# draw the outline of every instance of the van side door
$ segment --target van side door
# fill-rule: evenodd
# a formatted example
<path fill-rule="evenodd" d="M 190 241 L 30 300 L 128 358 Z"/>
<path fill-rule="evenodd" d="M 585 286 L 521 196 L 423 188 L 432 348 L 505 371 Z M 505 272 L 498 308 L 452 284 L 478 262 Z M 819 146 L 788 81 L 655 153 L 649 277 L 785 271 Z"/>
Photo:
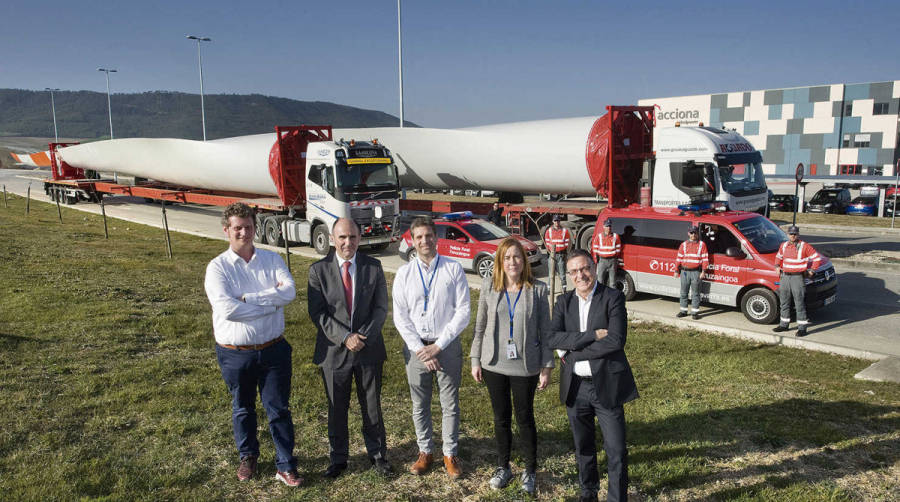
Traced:
<path fill-rule="evenodd" d="M 674 276 L 677 253 L 680 244 L 686 239 L 691 223 L 687 221 L 668 220 L 636 217 L 637 218 L 611 218 L 614 232 L 622 238 L 625 269 L 632 277 L 637 291 L 653 293 L 668 296 L 678 297 L 680 292 L 680 282 Z"/>
<path fill-rule="evenodd" d="M 700 223 L 701 240 L 706 243 L 710 261 L 710 266 L 707 270 L 707 278 L 702 289 L 704 299 L 712 303 L 733 306 L 737 306 L 737 297 L 742 285 L 746 282 L 748 262 L 752 264 L 753 258 L 742 249 L 740 241 L 726 225 Z"/>

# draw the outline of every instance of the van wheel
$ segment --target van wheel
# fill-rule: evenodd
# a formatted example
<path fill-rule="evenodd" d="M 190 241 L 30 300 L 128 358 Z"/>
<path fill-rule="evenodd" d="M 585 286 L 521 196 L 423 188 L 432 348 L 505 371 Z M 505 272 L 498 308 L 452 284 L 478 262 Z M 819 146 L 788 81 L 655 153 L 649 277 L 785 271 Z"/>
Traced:
<path fill-rule="evenodd" d="M 329 233 L 325 224 L 319 224 L 313 229 L 312 236 L 312 246 L 317 253 L 321 255 L 327 255 L 330 249 Z"/>
<path fill-rule="evenodd" d="M 407 262 L 411 262 L 415 259 L 417 255 L 416 250 L 413 246 L 406 252 L 405 257 Z"/>
<path fill-rule="evenodd" d="M 745 293 L 741 300 L 741 310 L 747 319 L 754 323 L 763 324 L 770 324 L 774 322 L 779 315 L 777 298 L 773 292 L 766 288 L 755 288 Z"/>
<path fill-rule="evenodd" d="M 493 265 L 494 261 L 491 256 L 484 256 L 476 262 L 475 269 L 476 273 L 482 278 L 484 278 L 492 274 L 493 270 Z"/>
<path fill-rule="evenodd" d="M 617 289 L 620 289 L 623 293 L 625 297 L 626 301 L 633 300 L 637 294 L 633 280 L 627 272 L 624 272 L 616 282 Z"/>

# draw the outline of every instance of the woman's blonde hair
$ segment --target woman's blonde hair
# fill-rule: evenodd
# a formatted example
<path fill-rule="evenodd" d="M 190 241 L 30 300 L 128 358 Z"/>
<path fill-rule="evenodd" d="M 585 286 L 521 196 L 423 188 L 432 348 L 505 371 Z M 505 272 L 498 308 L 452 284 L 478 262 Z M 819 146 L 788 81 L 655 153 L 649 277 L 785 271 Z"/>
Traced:
<path fill-rule="evenodd" d="M 513 237 L 507 237 L 499 244 L 494 257 L 492 287 L 497 291 L 505 290 L 507 276 L 503 266 L 503 259 L 508 250 L 513 247 L 517 249 L 520 253 L 524 263 L 522 272 L 517 282 L 520 287 L 524 285 L 533 286 L 534 282 L 534 278 L 531 267 L 524 248 L 521 242 Z"/>

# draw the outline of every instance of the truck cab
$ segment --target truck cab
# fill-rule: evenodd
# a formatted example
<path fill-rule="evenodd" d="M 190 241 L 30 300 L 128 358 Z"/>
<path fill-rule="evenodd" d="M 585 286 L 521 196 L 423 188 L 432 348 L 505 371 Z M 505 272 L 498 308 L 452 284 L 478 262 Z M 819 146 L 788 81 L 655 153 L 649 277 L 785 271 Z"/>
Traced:
<path fill-rule="evenodd" d="M 301 220 L 293 219 L 285 220 L 286 234 L 291 241 L 309 242 L 319 254 L 327 254 L 331 245 L 329 236 L 331 227 L 338 218 L 349 218 L 356 222 L 360 229 L 361 236 L 360 245 L 383 248 L 396 239 L 399 215 L 399 182 L 396 168 L 389 150 L 375 140 L 370 141 L 341 140 L 335 141 L 309 142 L 305 155 L 306 161 L 306 218 Z"/>
<path fill-rule="evenodd" d="M 744 137 L 734 131 L 710 127 L 677 127 L 658 128 L 655 132 L 656 158 L 652 168 L 652 205 L 656 207 L 671 207 L 701 201 L 719 201 L 725 203 L 730 210 L 751 211 L 765 214 L 767 206 L 767 187 L 761 164 L 763 156 Z"/>

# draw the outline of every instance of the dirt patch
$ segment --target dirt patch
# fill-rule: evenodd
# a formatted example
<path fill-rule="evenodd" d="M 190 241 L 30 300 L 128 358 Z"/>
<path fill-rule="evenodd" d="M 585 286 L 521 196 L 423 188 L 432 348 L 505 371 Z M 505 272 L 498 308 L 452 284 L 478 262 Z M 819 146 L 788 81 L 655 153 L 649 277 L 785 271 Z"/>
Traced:
<path fill-rule="evenodd" d="M 900 264 L 900 251 L 875 250 L 865 251 L 855 251 L 851 249 L 835 249 L 825 247 L 820 252 L 830 258 L 845 258 L 857 261 L 876 264 Z"/>

